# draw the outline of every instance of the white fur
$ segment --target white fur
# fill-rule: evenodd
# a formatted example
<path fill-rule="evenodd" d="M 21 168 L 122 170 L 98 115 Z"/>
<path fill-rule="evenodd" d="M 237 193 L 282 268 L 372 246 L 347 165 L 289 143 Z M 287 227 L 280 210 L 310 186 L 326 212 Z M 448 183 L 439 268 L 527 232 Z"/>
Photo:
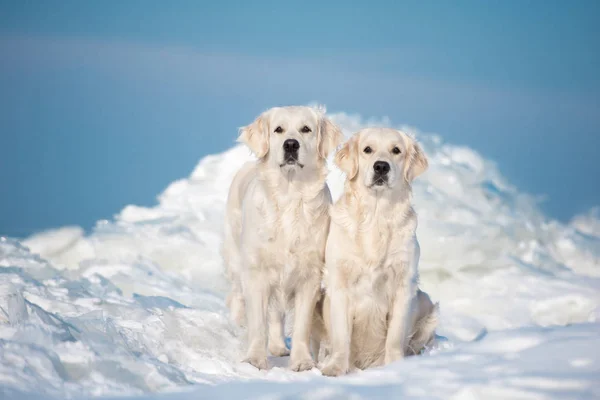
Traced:
<path fill-rule="evenodd" d="M 241 326 L 246 321 L 248 328 L 248 348 L 245 360 L 258 368 L 267 369 L 267 346 L 272 355 L 281 356 L 288 354 L 283 337 L 284 310 L 294 308 L 294 316 L 290 368 L 297 371 L 309 369 L 315 366 L 309 351 L 309 342 L 313 313 L 318 297 L 322 275 L 326 239 L 329 227 L 328 209 L 331 203 L 331 197 L 326 183 L 326 158 L 343 139 L 339 129 L 325 117 L 324 110 L 307 107 L 276 107 L 263 113 L 250 125 L 241 129 L 240 141 L 246 144 L 257 155 L 258 161 L 245 164 L 235 177 L 230 188 L 227 206 L 223 255 L 227 274 L 233 286 L 227 300 L 233 317 Z M 297 164 L 285 164 L 283 144 L 286 139 L 296 139 L 300 144 Z M 301 132 L 305 125 L 311 132 Z M 279 126 L 283 132 L 274 132 Z"/>
<path fill-rule="evenodd" d="M 347 175 L 344 193 L 332 208 L 330 231 L 326 248 L 326 268 L 325 272 L 326 294 L 323 306 L 323 316 L 331 352 L 322 369 L 324 375 L 335 376 L 346 373 L 354 367 L 363 369 L 396 361 L 408 354 L 416 354 L 434 337 L 437 309 L 426 294 L 418 289 L 418 277 L 419 245 L 416 237 L 417 217 L 410 203 L 412 180 L 427 168 L 427 161 L 418 144 L 406 134 L 392 129 L 369 128 L 356 133 L 336 155 L 335 162 Z M 379 186 L 374 185 L 374 164 L 377 160 L 388 162 L 390 166 L 387 183 Z M 364 152 L 368 146 L 371 150 L 370 155 Z M 393 153 L 396 146 L 401 154 Z"/>

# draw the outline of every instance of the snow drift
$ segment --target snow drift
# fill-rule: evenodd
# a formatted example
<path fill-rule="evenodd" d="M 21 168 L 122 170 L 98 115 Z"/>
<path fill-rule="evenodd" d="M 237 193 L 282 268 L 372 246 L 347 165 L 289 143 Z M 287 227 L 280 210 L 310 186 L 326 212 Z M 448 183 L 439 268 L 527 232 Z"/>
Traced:
<path fill-rule="evenodd" d="M 430 161 L 430 169 L 415 182 L 414 204 L 418 212 L 422 286 L 441 306 L 440 342 L 431 352 L 382 368 L 374 369 L 336 379 L 322 377 L 317 370 L 297 374 L 286 370 L 286 359 L 271 359 L 272 370 L 260 371 L 239 362 L 244 333 L 231 323 L 223 301 L 226 288 L 219 252 L 224 208 L 228 186 L 239 165 L 252 158 L 245 148 L 235 147 L 222 154 L 203 158 L 189 178 L 173 182 L 159 197 L 155 208 L 128 206 L 111 221 L 100 221 L 89 236 L 76 226 L 37 234 L 21 242 L 3 236 L 0 240 L 0 392 L 5 398 L 143 395 L 168 391 L 178 398 L 286 397 L 318 398 L 405 397 L 479 398 L 600 397 L 600 213 L 597 208 L 565 225 L 543 216 L 533 198 L 520 192 L 505 181 L 494 164 L 468 148 L 444 144 L 440 137 L 401 127 L 418 137 Z M 332 117 L 348 135 L 365 125 L 390 125 L 388 120 L 364 121 L 358 117 L 335 113 Z M 340 194 L 343 176 L 333 167 L 328 181 L 335 199 Z"/>

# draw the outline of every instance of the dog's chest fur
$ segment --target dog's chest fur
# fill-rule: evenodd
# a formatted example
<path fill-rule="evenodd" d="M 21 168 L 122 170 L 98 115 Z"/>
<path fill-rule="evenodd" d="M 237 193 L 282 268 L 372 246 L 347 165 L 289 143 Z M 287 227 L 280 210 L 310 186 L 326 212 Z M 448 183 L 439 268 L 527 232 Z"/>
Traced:
<path fill-rule="evenodd" d="M 409 206 L 391 209 L 379 214 L 357 213 L 365 216 L 351 225 L 346 225 L 346 234 L 352 243 L 348 257 L 350 268 L 345 269 L 354 322 L 352 336 L 351 363 L 360 368 L 382 364 L 389 318 L 396 295 L 402 287 L 413 290 L 405 284 L 412 281 L 414 272 L 409 261 L 412 256 L 411 249 L 416 221 L 416 216 L 413 209 Z"/>
<path fill-rule="evenodd" d="M 280 194 L 276 197 L 270 197 L 261 209 L 261 214 L 265 216 L 261 234 L 265 248 L 265 253 L 276 257 L 270 267 L 274 273 L 282 278 L 286 276 L 299 274 L 295 277 L 300 278 L 304 275 L 318 276 L 324 261 L 324 253 L 328 223 L 328 209 L 329 203 L 324 183 L 319 187 L 302 190 L 292 189 Z"/>
<path fill-rule="evenodd" d="M 405 243 L 408 239 L 404 233 L 395 229 L 396 224 L 395 220 L 378 219 L 370 223 L 374 225 L 369 229 L 357 232 L 356 241 L 357 256 L 362 260 L 362 268 L 357 268 L 353 287 L 358 298 L 369 298 L 379 303 L 384 307 L 392 302 L 396 289 L 404 279 L 406 274 L 409 273 L 406 261 L 408 257 L 405 250 Z"/>
<path fill-rule="evenodd" d="M 411 207 L 404 209 L 392 209 L 379 214 L 361 214 L 365 217 L 346 228 L 349 237 L 354 243 L 350 248 L 355 267 L 348 271 L 351 290 L 360 299 L 367 298 L 388 305 L 393 299 L 393 295 L 399 286 L 411 272 L 407 261 L 410 257 L 408 244 L 413 240 L 414 231 L 413 224 L 416 217 Z"/>

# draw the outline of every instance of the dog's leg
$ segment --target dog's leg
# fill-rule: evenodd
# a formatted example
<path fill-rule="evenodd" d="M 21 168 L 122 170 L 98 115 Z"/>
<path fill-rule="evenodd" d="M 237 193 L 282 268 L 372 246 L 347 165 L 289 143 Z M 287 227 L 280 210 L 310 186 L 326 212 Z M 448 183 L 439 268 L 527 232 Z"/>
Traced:
<path fill-rule="evenodd" d="M 322 294 L 321 317 L 319 321 L 320 323 L 320 329 L 319 333 L 320 339 L 320 346 L 322 353 L 322 357 L 319 365 L 319 369 L 326 365 L 326 363 L 329 359 L 331 351 L 331 347 L 330 340 L 329 331 L 331 323 L 330 318 L 330 313 L 331 309 L 330 304 L 330 299 L 327 294 L 323 292 Z"/>
<path fill-rule="evenodd" d="M 319 333 L 313 332 L 313 335 L 311 335 L 311 347 L 313 358 L 315 363 L 319 363 L 319 355 L 321 342 L 321 338 Z"/>
<path fill-rule="evenodd" d="M 329 332 L 330 346 L 331 350 L 327 361 L 321 371 L 323 375 L 332 376 L 338 376 L 348 373 L 350 366 L 350 349 L 353 326 L 353 316 L 349 307 L 348 295 L 345 288 L 339 287 L 332 287 L 328 294 L 330 300 L 329 321 L 330 319 Z"/>
<path fill-rule="evenodd" d="M 411 301 L 413 296 L 416 292 L 417 269 L 420 256 L 420 248 L 418 242 L 416 240 L 407 242 L 408 262 L 403 267 L 407 272 L 399 283 L 395 296 L 391 312 L 391 317 L 388 328 L 385 346 L 385 364 L 387 364 L 403 359 L 405 348 L 407 344 L 407 337 L 410 333 L 411 311 L 412 306 Z"/>
<path fill-rule="evenodd" d="M 239 244 L 235 241 L 234 237 L 240 233 L 236 231 L 235 226 L 241 226 L 241 215 L 238 211 L 235 210 L 226 212 L 223 246 L 221 248 L 221 252 L 223 259 L 225 274 L 231 285 L 230 291 L 226 300 L 227 307 L 229 308 L 231 319 L 239 326 L 245 326 L 245 308 L 243 296 L 243 292 L 240 279 L 241 264 Z"/>
<path fill-rule="evenodd" d="M 311 335 L 311 348 L 313 359 L 318 366 L 321 359 L 320 355 L 321 347 L 323 340 L 327 338 L 326 328 L 324 320 L 325 292 L 321 289 L 319 294 L 317 303 L 313 315 Z"/>
<path fill-rule="evenodd" d="M 246 316 L 245 305 L 243 296 L 241 286 L 238 282 L 239 278 L 232 282 L 232 287 L 227 299 L 227 304 L 230 310 L 230 314 L 233 321 L 239 326 L 245 326 L 246 322 Z"/>
<path fill-rule="evenodd" d="M 284 309 L 283 296 L 280 290 L 276 290 L 271 296 L 269 309 L 268 346 L 269 352 L 274 356 L 280 357 L 289 355 L 289 351 L 285 345 L 284 336 Z"/>
<path fill-rule="evenodd" d="M 319 281 L 305 281 L 300 287 L 296 289 L 294 301 L 294 325 L 292 335 L 292 345 L 290 363 L 290 368 L 295 371 L 311 370 L 315 365 L 309 350 L 309 346 L 313 313 L 318 299 L 319 287 Z"/>
<path fill-rule="evenodd" d="M 261 276 L 254 277 L 249 273 L 248 287 L 246 287 L 245 296 L 247 311 L 248 339 L 249 346 L 248 347 L 247 355 L 243 362 L 247 362 L 259 369 L 268 369 L 267 358 L 267 318 L 268 304 L 270 292 L 270 284 Z"/>
<path fill-rule="evenodd" d="M 408 329 L 410 314 L 409 310 L 410 306 L 410 287 L 402 284 L 396 293 L 392 309 L 390 321 L 388 327 L 385 348 L 385 364 L 387 364 L 403 359 L 406 339 L 408 333 Z"/>

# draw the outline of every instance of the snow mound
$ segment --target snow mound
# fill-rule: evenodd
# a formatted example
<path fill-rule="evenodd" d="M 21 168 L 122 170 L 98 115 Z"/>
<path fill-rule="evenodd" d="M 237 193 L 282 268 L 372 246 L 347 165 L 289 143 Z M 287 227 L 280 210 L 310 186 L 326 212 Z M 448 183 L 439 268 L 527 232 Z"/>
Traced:
<path fill-rule="evenodd" d="M 323 378 L 317 370 L 300 373 L 288 372 L 286 358 L 270 360 L 272 368 L 262 372 L 240 362 L 244 332 L 232 325 L 223 300 L 227 288 L 219 252 L 224 208 L 228 187 L 238 167 L 253 157 L 241 146 L 202 159 L 189 178 L 175 181 L 160 195 L 156 207 L 127 206 L 111 221 L 100 221 L 88 236 L 79 227 L 67 227 L 34 235 L 21 243 L 10 238 L 0 238 L 0 393 L 6 398 L 115 396 L 177 391 L 173 396 L 183 398 L 222 398 L 270 396 L 274 398 L 358 398 L 403 396 L 409 398 L 467 398 L 600 397 L 600 286 L 600 216 L 597 208 L 565 225 L 543 216 L 534 198 L 518 191 L 503 178 L 494 164 L 468 148 L 444 144 L 439 136 L 423 134 L 410 127 L 400 127 L 419 138 L 430 161 L 430 169 L 415 182 L 414 204 L 419 214 L 418 234 L 422 256 L 420 267 L 423 287 L 441 306 L 440 342 L 428 354 L 338 379 Z M 347 136 L 366 125 L 390 126 L 388 119 L 363 121 L 359 116 L 332 114 Z M 333 167 L 328 180 L 334 197 L 339 197 L 344 176 Z"/>

